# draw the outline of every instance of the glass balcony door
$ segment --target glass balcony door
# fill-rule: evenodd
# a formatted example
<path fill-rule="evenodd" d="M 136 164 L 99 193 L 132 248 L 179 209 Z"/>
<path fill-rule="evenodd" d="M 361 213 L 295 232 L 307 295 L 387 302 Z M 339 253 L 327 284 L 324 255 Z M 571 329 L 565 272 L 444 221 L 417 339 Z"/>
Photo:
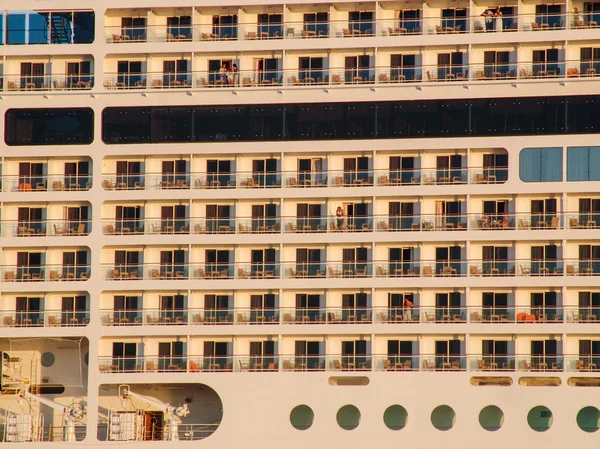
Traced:
<path fill-rule="evenodd" d="M 117 295 L 119 296 L 114 296 L 113 317 L 115 324 L 132 324 L 137 322 L 141 322 L 141 298 L 137 296 L 127 296 Z"/>
<path fill-rule="evenodd" d="M 16 321 L 19 326 L 42 325 L 44 321 L 41 311 L 42 298 L 38 297 L 16 297 Z"/>
<path fill-rule="evenodd" d="M 138 365 L 137 362 L 137 343 L 113 342 L 112 347 L 112 356 L 113 360 L 111 369 L 119 371 L 134 371 Z"/>
<path fill-rule="evenodd" d="M 158 347 L 159 371 L 186 370 L 187 366 L 184 357 L 184 342 L 174 341 L 176 342 L 159 342 Z"/>

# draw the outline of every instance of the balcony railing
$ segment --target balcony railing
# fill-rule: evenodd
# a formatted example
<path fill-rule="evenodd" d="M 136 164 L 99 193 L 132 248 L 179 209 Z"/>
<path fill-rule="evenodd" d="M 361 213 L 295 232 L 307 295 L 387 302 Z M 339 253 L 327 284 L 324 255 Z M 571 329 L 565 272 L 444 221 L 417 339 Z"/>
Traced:
<path fill-rule="evenodd" d="M 106 190 L 149 190 L 216 189 L 304 188 L 335 187 L 361 187 L 384 186 L 388 187 L 430 185 L 442 186 L 468 184 L 500 184 L 506 182 L 508 175 L 508 167 L 464 167 L 466 168 L 391 170 L 370 170 L 299 172 L 259 172 L 217 173 L 213 174 L 200 172 L 172 174 L 158 173 L 143 173 L 126 175 L 118 174 L 103 174 L 102 186 Z"/>
<path fill-rule="evenodd" d="M 51 191 L 55 192 L 62 191 L 72 191 L 89 190 L 92 186 L 92 175 L 74 175 L 55 174 L 51 175 L 18 176 L 4 175 L 0 178 L 2 182 L 1 184 L 3 192 L 38 192 Z"/>
<path fill-rule="evenodd" d="M 158 25 L 133 27 L 113 26 L 104 27 L 106 43 L 182 42 L 248 40 L 329 38 L 353 38 L 382 36 L 387 37 L 398 37 L 416 35 L 444 35 L 449 34 L 545 31 L 572 29 L 596 28 L 600 22 L 600 13 L 575 13 L 547 14 L 521 14 L 492 17 L 488 20 L 481 16 L 454 18 L 429 17 L 416 19 L 387 19 L 360 21 L 346 20 L 319 22 L 289 21 L 277 24 L 245 23 L 218 25 Z"/>
<path fill-rule="evenodd" d="M 34 311 L 30 310 L 28 311 L 4 311 L 0 312 L 0 327 L 52 327 L 85 326 L 90 322 L 89 311 L 73 311 L 51 310 L 40 310 Z"/>
<path fill-rule="evenodd" d="M 75 220 L 71 221 L 59 220 L 40 220 L 14 221 L 2 220 L 0 223 L 0 236 L 5 237 L 35 237 L 58 236 L 84 236 L 90 234 L 92 227 L 92 222 L 89 220 Z"/>
<path fill-rule="evenodd" d="M 526 259 L 482 260 L 471 259 L 465 260 L 380 261 L 310 262 L 220 263 L 196 264 L 198 263 L 103 265 L 101 274 L 105 280 L 117 281 L 122 280 L 182 280 L 193 279 L 216 280 L 232 279 L 245 280 L 272 279 L 307 279 L 411 277 L 415 278 L 438 277 L 475 277 L 544 276 L 554 277 L 561 276 L 600 276 L 600 260 L 592 259 L 557 259 L 535 260 Z M 5 272 L 11 272 L 10 268 L 4 267 Z"/>
<path fill-rule="evenodd" d="M 17 75 L 5 74 L 0 79 L 0 85 L 5 92 L 22 91 L 62 91 L 91 90 L 94 86 L 94 76 L 89 74 L 83 75 L 63 75 L 59 76 L 43 75 Z"/>
<path fill-rule="evenodd" d="M 148 373 L 245 372 L 302 371 L 311 372 L 378 371 L 490 372 L 597 372 L 600 365 L 600 356 L 549 354 L 542 355 L 520 354 L 491 355 L 479 354 L 468 355 L 456 354 L 415 354 L 357 355 L 265 355 L 199 356 L 191 355 L 119 357 L 99 356 L 99 370 L 103 373 Z"/>
<path fill-rule="evenodd" d="M 161 309 L 143 308 L 122 310 L 104 309 L 100 311 L 102 326 L 132 326 L 145 325 L 158 326 L 181 325 L 255 325 L 362 324 L 447 324 L 458 325 L 467 323 L 480 324 L 544 324 L 587 323 L 592 324 L 600 322 L 600 306 L 519 306 L 509 305 L 489 307 L 473 306 L 423 306 L 401 307 L 374 306 L 370 307 L 311 307 L 301 308 L 279 307 L 259 309 L 233 307 L 218 309 L 191 308 L 173 309 Z"/>
<path fill-rule="evenodd" d="M 309 87 L 370 84 L 382 85 L 410 83 L 460 82 L 462 83 L 479 82 L 488 80 L 512 82 L 516 80 L 554 79 L 594 77 L 600 75 L 598 64 L 589 61 L 571 60 L 540 62 L 523 62 L 507 64 L 494 64 L 468 63 L 441 65 L 429 65 L 393 67 L 331 68 L 307 70 L 245 71 L 241 70 L 230 75 L 214 71 L 190 71 L 177 73 L 151 72 L 138 73 L 126 72 L 119 73 L 109 72 L 104 74 L 103 87 L 107 89 L 175 89 L 230 88 L 234 89 L 256 87 Z"/>
<path fill-rule="evenodd" d="M 386 215 L 299 217 L 282 217 L 278 216 L 255 218 L 244 217 L 204 218 L 192 217 L 103 220 L 102 225 L 104 235 L 126 235 L 137 234 L 158 235 L 187 234 L 244 234 L 299 233 L 379 232 L 426 231 L 505 230 L 523 230 L 596 229 L 600 221 L 600 215 L 594 214 L 560 213 L 553 214 L 508 213 L 500 214 Z M 18 228 L 25 226 L 9 222 L 7 232 L 1 234 L 23 236 L 43 234 L 40 230 L 48 227 L 41 222 L 31 222 L 32 233 Z M 69 226 L 66 233 L 61 233 L 64 226 L 59 221 L 53 235 L 68 235 L 81 227 L 81 222 L 75 223 Z M 86 223 L 83 234 L 88 233 L 92 223 Z M 16 234 L 10 227 L 17 229 Z M 384 272 L 391 275 L 395 273 Z"/>
<path fill-rule="evenodd" d="M 90 275 L 90 265 L 56 265 L 46 264 L 37 266 L 0 266 L 1 282 L 25 282 L 58 281 L 87 281 Z"/>

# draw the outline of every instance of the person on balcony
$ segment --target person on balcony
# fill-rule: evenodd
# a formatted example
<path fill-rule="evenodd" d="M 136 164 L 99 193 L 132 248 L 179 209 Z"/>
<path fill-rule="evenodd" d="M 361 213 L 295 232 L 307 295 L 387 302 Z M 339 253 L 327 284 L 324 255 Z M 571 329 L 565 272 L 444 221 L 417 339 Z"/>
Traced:
<path fill-rule="evenodd" d="M 336 212 L 337 222 L 337 226 L 341 231 L 341 227 L 342 229 L 344 218 L 343 220 L 344 214 L 343 210 L 341 206 L 338 206 Z"/>

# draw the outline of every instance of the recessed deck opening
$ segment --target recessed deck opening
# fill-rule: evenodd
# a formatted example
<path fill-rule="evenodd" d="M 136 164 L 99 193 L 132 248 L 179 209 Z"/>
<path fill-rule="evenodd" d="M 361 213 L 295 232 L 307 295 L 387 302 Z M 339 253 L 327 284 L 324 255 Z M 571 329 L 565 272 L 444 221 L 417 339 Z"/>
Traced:
<path fill-rule="evenodd" d="M 582 387 L 600 387 L 600 377 L 572 377 L 568 379 L 567 383 L 569 386 Z"/>
<path fill-rule="evenodd" d="M 561 379 L 557 377 L 520 377 L 519 380 L 519 385 L 524 386 L 542 387 L 555 386 L 560 386 L 562 383 Z"/>
<path fill-rule="evenodd" d="M 470 379 L 471 385 L 476 386 L 511 386 L 513 383 L 513 379 L 509 377 L 502 377 L 480 376 L 475 376 Z"/>
<path fill-rule="evenodd" d="M 351 376 L 345 377 L 337 376 L 333 376 L 329 378 L 329 384 L 335 386 L 366 386 L 370 384 L 370 379 L 366 376 Z"/>

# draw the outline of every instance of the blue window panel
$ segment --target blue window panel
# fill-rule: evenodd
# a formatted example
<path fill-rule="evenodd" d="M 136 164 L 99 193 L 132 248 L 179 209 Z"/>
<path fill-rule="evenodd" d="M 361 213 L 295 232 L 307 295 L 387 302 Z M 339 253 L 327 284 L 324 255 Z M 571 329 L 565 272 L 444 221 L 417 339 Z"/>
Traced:
<path fill-rule="evenodd" d="M 4 43 L 4 14 L 0 14 L 0 45 L 3 45 Z"/>
<path fill-rule="evenodd" d="M 600 181 L 600 147 L 589 147 L 589 176 L 588 181 Z"/>
<path fill-rule="evenodd" d="M 588 147 L 569 147 L 567 151 L 567 181 L 587 181 L 589 176 L 589 151 Z"/>
<path fill-rule="evenodd" d="M 540 177 L 542 182 L 562 182 L 563 178 L 563 159 L 562 155 L 563 151 L 562 148 L 541 148 L 541 170 Z"/>
<path fill-rule="evenodd" d="M 8 31 L 7 36 L 7 44 L 14 45 L 26 44 L 26 14 L 12 14 L 8 13 L 7 28 Z"/>
<path fill-rule="evenodd" d="M 31 13 L 33 14 L 29 14 L 29 35 L 28 44 L 47 44 L 49 40 L 48 39 L 48 29 L 46 19 L 46 17 L 36 13 Z"/>
<path fill-rule="evenodd" d="M 521 151 L 519 155 L 519 169 L 520 179 L 524 182 L 538 182 L 542 179 L 540 178 L 541 168 L 541 149 L 537 148 L 528 148 Z"/>

